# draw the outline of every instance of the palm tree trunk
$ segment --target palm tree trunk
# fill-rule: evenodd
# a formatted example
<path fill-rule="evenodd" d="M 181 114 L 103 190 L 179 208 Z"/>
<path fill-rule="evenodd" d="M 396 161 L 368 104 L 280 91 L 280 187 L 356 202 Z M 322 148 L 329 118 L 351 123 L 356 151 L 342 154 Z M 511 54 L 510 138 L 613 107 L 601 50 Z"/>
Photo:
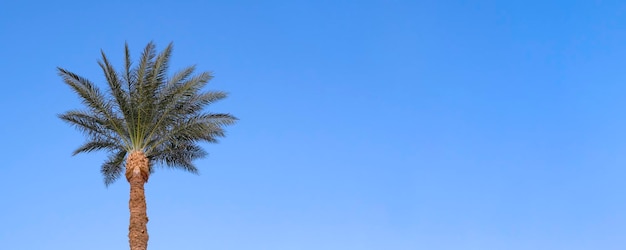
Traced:
<path fill-rule="evenodd" d="M 147 224 L 148 220 L 147 213 L 147 208 L 145 198 L 144 185 L 147 181 L 149 173 L 149 163 L 147 158 L 141 151 L 136 151 L 131 153 L 127 159 L 126 172 L 126 176 L 130 186 L 130 195 L 129 208 L 130 212 L 129 235 L 128 233 L 130 250 L 146 250 L 149 236 L 147 230 Z"/>

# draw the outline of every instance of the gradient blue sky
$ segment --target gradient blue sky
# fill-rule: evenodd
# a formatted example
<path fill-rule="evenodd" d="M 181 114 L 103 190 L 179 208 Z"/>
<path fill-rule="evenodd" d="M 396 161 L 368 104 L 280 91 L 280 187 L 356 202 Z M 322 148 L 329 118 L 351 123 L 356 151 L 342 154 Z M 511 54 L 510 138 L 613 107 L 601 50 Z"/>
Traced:
<path fill-rule="evenodd" d="M 1 134 L 3 162 L 0 167 L 0 249 L 94 250 L 127 249 L 128 183 L 121 181 L 106 189 L 99 173 L 104 154 L 69 156 L 83 136 L 56 118 L 56 114 L 80 106 L 78 99 L 55 73 L 55 66 L 62 66 L 100 83 L 104 82 L 96 62 L 102 48 L 118 66 L 122 66 L 123 43 L 128 40 L 135 57 L 151 39 L 161 48 L 174 41 L 173 69 L 196 63 L 201 70 L 212 70 L 216 77 L 209 87 L 230 92 L 231 97 L 211 108 L 216 111 L 233 113 L 241 119 L 219 144 L 206 146 L 211 156 L 198 162 L 201 176 L 159 168 L 147 185 L 150 249 L 214 249 L 321 250 L 370 249 L 413 250 L 624 249 L 626 242 L 626 4 L 622 1 L 189 1 L 60 1 L 0 1 L 0 67 L 3 85 Z"/>

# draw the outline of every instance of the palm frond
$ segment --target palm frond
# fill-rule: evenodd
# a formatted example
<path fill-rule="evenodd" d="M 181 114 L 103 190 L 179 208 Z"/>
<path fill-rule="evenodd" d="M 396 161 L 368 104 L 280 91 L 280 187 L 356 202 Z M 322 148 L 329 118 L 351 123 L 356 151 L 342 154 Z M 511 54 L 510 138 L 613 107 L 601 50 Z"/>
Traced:
<path fill-rule="evenodd" d="M 124 150 L 120 150 L 110 155 L 104 163 L 101 168 L 101 172 L 104 178 L 104 182 L 107 187 L 118 179 L 122 174 L 125 165 L 124 161 L 127 153 L 128 152 Z"/>
<path fill-rule="evenodd" d="M 110 108 L 107 104 L 106 98 L 100 91 L 92 82 L 87 79 L 76 74 L 59 67 L 57 69 L 60 75 L 63 79 L 65 83 L 69 85 L 81 98 L 82 102 L 90 108 L 93 112 L 98 113 L 105 113 L 109 112 Z"/>
<path fill-rule="evenodd" d="M 197 66 L 194 65 L 187 67 L 175 73 L 167 82 L 160 94 L 167 93 L 171 90 L 170 89 L 175 87 L 175 86 L 180 84 L 185 81 L 192 75 L 196 68 L 196 67 Z M 159 99 L 163 98 L 161 95 Z"/>
<path fill-rule="evenodd" d="M 98 63 L 102 70 L 106 78 L 107 82 L 109 86 L 109 90 L 111 94 L 115 100 L 111 102 L 114 107 L 119 111 L 124 118 L 124 120 L 128 120 L 126 117 L 132 116 L 132 110 L 129 101 L 130 97 L 128 92 L 123 89 L 122 83 L 122 79 L 118 75 L 116 71 L 113 66 L 109 62 L 107 57 L 103 51 L 101 51 L 102 61 L 99 61 Z"/>
<path fill-rule="evenodd" d="M 151 124 L 146 124 L 147 129 L 146 139 L 150 140 L 153 136 L 157 135 L 160 131 L 169 126 L 168 120 L 175 121 L 183 119 L 185 116 L 176 115 L 176 111 L 182 111 L 179 106 L 180 103 L 188 103 L 190 98 L 198 94 L 197 93 L 212 77 L 208 72 L 204 72 L 180 84 L 174 84 L 169 88 L 163 89 L 157 100 L 156 106 L 158 114 Z"/>
<path fill-rule="evenodd" d="M 130 51 L 128 44 L 129 43 L 125 43 L 125 54 L 124 61 L 125 59 L 124 76 L 125 82 L 127 85 L 127 92 L 130 93 L 131 89 L 131 83 L 132 85 L 135 81 L 135 80 L 132 67 L 132 61 Z"/>
<path fill-rule="evenodd" d="M 186 143 L 179 141 L 176 143 L 171 142 L 164 145 L 154 154 L 153 160 L 167 167 L 180 169 L 191 173 L 198 174 L 198 170 L 193 163 L 193 160 L 205 157 L 208 153 L 199 146 L 189 142 Z"/>
<path fill-rule="evenodd" d="M 176 115 L 184 115 L 189 116 L 200 113 L 206 106 L 216 102 L 223 99 L 227 97 L 227 93 L 219 91 L 212 91 L 204 93 L 195 94 L 176 103 L 174 110 L 176 111 Z"/>
<path fill-rule="evenodd" d="M 112 129 L 116 132 L 122 134 L 124 130 L 123 126 L 120 122 L 122 121 L 114 111 L 111 105 L 112 101 L 107 100 L 106 96 L 102 94 L 100 90 L 90 81 L 78 75 L 59 67 L 58 66 L 59 75 L 63 78 L 65 83 L 69 85 L 82 99 L 83 102 L 90 110 L 94 114 L 102 117 L 109 121 L 110 129 Z"/>
<path fill-rule="evenodd" d="M 169 61 L 171 57 L 171 54 L 173 50 L 173 43 L 171 43 L 155 58 L 154 66 L 151 70 L 149 76 L 150 77 L 149 81 L 152 88 L 154 92 L 160 87 L 164 86 L 167 79 L 167 72 L 169 68 Z"/>
<path fill-rule="evenodd" d="M 197 115 L 181 120 L 171 120 L 175 123 L 160 127 L 161 129 L 154 140 L 149 145 L 146 150 L 147 153 L 152 153 L 151 151 L 163 144 L 172 141 L 183 141 L 200 142 L 217 143 L 219 138 L 225 136 L 224 126 L 235 124 L 237 118 L 229 114 L 210 114 Z"/>
<path fill-rule="evenodd" d="M 119 133 L 115 128 L 114 123 L 118 123 L 121 121 L 116 121 L 112 119 L 107 119 L 98 114 L 89 113 L 84 111 L 73 110 L 59 115 L 59 118 L 75 127 L 80 131 L 84 133 L 90 138 L 105 138 L 112 141 L 118 141 L 123 142 L 125 133 Z"/>
<path fill-rule="evenodd" d="M 72 155 L 76 155 L 80 153 L 87 153 L 95 151 L 104 150 L 112 151 L 115 150 L 125 150 L 124 148 L 120 148 L 120 143 L 118 142 L 103 138 L 92 138 L 91 140 L 85 143 L 74 151 Z"/>

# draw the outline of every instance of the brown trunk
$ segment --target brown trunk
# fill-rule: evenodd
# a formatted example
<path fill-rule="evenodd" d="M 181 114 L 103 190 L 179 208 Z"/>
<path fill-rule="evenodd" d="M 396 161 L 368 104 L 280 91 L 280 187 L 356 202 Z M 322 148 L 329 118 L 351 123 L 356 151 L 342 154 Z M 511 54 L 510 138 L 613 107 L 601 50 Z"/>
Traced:
<path fill-rule="evenodd" d="M 147 182 L 149 174 L 149 163 L 147 158 L 143 152 L 139 151 L 134 151 L 128 156 L 126 166 L 126 176 L 130 186 L 130 199 L 129 203 L 130 215 L 129 232 L 128 236 L 129 238 L 130 250 L 146 250 L 149 236 L 147 230 L 147 224 L 148 220 L 146 203 L 145 199 L 144 184 Z"/>

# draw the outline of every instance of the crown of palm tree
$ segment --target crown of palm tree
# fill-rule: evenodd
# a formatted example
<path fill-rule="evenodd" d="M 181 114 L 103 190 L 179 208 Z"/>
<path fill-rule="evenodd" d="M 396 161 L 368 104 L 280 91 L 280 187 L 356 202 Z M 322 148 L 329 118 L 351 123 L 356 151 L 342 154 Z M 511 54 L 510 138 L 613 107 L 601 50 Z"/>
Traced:
<path fill-rule="evenodd" d="M 202 142 L 217 143 L 217 138 L 225 136 L 224 127 L 232 124 L 238 119 L 229 114 L 205 112 L 206 106 L 227 97 L 226 92 L 216 91 L 203 92 L 202 89 L 213 76 L 208 72 L 194 74 L 195 66 L 187 67 L 167 77 L 169 62 L 173 47 L 171 43 L 157 56 L 154 43 L 149 43 L 144 50 L 137 65 L 133 67 L 127 43 L 125 47 L 125 65 L 123 71 L 117 72 L 102 51 L 102 60 L 98 62 L 106 78 L 108 89 L 105 93 L 87 79 L 62 68 L 58 68 L 59 75 L 80 97 L 86 109 L 69 111 L 58 116 L 87 135 L 87 141 L 74 151 L 74 155 L 81 153 L 103 150 L 110 154 L 100 169 L 108 186 L 120 177 L 125 167 L 125 159 L 129 153 L 140 151 L 150 160 L 150 164 L 160 164 L 194 173 L 198 172 L 192 161 L 207 154 L 197 143 Z"/>

